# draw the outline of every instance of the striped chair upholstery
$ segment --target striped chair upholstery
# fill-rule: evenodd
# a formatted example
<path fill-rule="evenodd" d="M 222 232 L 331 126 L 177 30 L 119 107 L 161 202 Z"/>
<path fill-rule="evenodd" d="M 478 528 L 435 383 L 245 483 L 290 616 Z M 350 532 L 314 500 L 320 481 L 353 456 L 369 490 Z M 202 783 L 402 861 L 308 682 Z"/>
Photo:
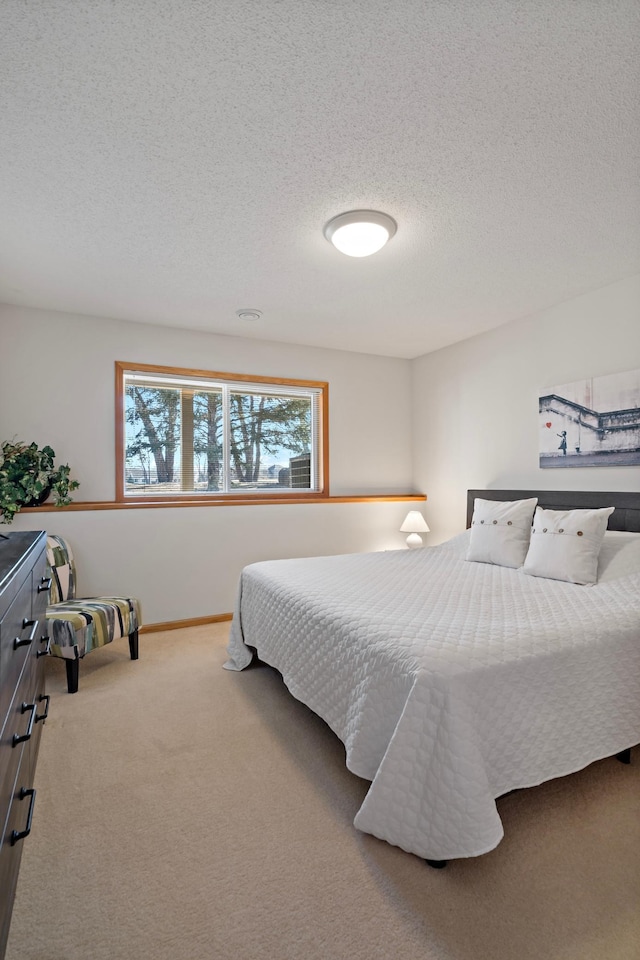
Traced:
<path fill-rule="evenodd" d="M 50 640 L 50 654 L 65 659 L 69 694 L 78 691 L 79 660 L 93 650 L 122 637 L 129 637 L 130 659 L 138 659 L 138 630 L 141 623 L 140 603 L 136 598 L 104 597 L 76 599 L 76 570 L 73 554 L 68 543 L 60 536 L 48 535 L 46 548 L 48 575 L 52 578 L 49 593 L 49 604 L 46 611 Z"/>

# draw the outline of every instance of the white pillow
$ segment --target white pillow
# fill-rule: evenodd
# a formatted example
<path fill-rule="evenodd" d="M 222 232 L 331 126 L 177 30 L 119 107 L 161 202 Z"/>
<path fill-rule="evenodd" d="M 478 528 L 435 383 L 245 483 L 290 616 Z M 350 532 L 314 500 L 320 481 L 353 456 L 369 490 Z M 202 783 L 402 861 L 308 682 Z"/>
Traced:
<path fill-rule="evenodd" d="M 597 509 L 551 510 L 536 508 L 530 545 L 524 564 L 524 572 L 530 575 L 582 584 L 594 584 L 597 580 L 598 558 L 609 518 L 615 507 Z"/>
<path fill-rule="evenodd" d="M 598 583 L 611 581 L 632 574 L 640 574 L 640 533 L 616 531 L 606 531 L 598 559 Z"/>
<path fill-rule="evenodd" d="M 537 498 L 512 501 L 494 501 L 475 498 L 469 547 L 466 560 L 484 562 L 515 568 L 521 566 L 527 553 L 530 539 L 532 518 L 537 502 Z"/>

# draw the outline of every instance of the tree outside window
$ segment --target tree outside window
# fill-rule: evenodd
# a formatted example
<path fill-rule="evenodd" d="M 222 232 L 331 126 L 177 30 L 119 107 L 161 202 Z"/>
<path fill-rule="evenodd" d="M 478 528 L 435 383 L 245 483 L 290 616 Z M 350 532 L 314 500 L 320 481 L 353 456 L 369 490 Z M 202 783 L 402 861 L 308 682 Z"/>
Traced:
<path fill-rule="evenodd" d="M 264 379 L 238 382 L 237 375 L 212 374 L 206 380 L 200 371 L 175 371 L 171 368 L 117 365 L 122 403 L 122 423 L 118 441 L 123 449 L 119 459 L 122 464 L 121 488 L 124 496 L 144 496 L 261 494 L 322 493 L 326 484 L 323 468 L 322 418 L 326 416 L 326 384 Z"/>

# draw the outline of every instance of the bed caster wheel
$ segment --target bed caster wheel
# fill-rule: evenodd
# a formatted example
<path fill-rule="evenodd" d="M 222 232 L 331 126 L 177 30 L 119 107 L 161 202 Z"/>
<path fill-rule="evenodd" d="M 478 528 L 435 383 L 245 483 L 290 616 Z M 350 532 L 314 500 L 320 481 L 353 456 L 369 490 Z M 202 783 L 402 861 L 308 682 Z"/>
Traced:
<path fill-rule="evenodd" d="M 426 859 L 427 864 L 434 869 L 442 869 L 446 867 L 448 862 L 447 860 L 438 860 Z"/>

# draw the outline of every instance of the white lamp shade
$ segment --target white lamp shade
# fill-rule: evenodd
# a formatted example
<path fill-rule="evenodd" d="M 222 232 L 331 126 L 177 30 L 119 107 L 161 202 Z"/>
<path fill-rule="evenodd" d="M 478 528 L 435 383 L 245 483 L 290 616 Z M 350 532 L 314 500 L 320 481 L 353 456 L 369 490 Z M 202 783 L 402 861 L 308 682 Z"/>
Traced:
<path fill-rule="evenodd" d="M 418 533 L 429 532 L 429 528 L 422 514 L 418 511 L 410 511 L 407 515 L 400 528 L 400 531 L 406 533 Z"/>
<path fill-rule="evenodd" d="M 360 210 L 352 211 L 336 216 L 325 225 L 324 232 L 325 237 L 341 252 L 352 257 L 366 257 L 380 250 L 395 233 L 397 228 L 396 222 L 389 216 L 377 211 Z"/>

